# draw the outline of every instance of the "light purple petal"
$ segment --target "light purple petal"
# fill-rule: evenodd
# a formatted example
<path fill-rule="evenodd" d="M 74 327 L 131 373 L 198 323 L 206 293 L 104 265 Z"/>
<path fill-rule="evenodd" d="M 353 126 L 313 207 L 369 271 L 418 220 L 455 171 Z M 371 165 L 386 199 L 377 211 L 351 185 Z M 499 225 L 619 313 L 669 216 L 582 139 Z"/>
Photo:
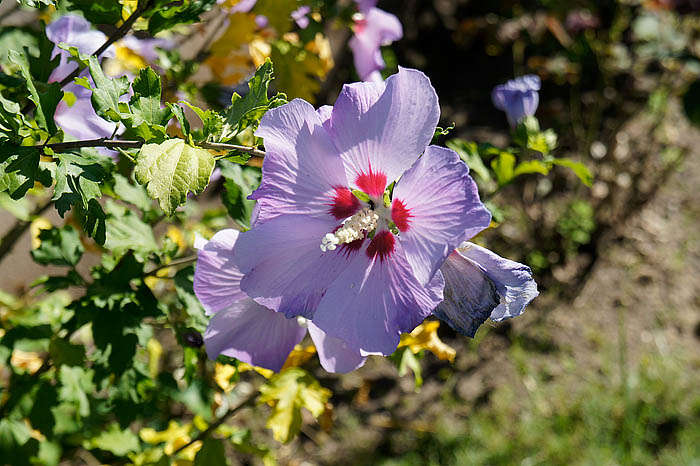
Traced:
<path fill-rule="evenodd" d="M 464 243 L 456 251 L 462 256 L 481 268 L 483 272 L 494 284 L 501 299 L 499 304 L 490 315 L 491 320 L 498 322 L 521 314 L 526 306 L 538 295 L 537 285 L 532 276 L 531 270 L 528 266 L 501 257 L 487 249 L 472 243 Z"/>
<path fill-rule="evenodd" d="M 396 242 L 393 253 L 381 261 L 378 256 L 371 260 L 366 254 L 366 247 L 361 250 L 328 289 L 319 304 L 313 319 L 314 324 L 331 336 L 342 339 L 351 347 L 370 353 L 379 352 L 385 355 L 393 353 L 398 344 L 401 333 L 410 332 L 427 317 L 443 298 L 442 291 L 444 284 L 441 275 L 437 274 L 431 283 L 425 288 L 418 283 L 404 254 L 400 242 Z"/>
<path fill-rule="evenodd" d="M 88 55 L 93 53 L 106 41 L 106 37 L 101 31 L 93 30 L 91 25 L 86 19 L 77 15 L 69 14 L 61 17 L 46 26 L 46 33 L 49 40 L 57 45 L 62 42 L 77 47 L 80 52 Z M 52 56 L 60 55 L 60 62 L 58 67 L 53 70 L 49 80 L 52 82 L 62 80 L 72 72 L 77 66 L 77 64 L 69 61 L 70 53 L 55 46 Z M 110 46 L 100 57 L 115 57 L 115 52 L 114 47 Z"/>
<path fill-rule="evenodd" d="M 233 259 L 233 248 L 239 236 L 239 231 L 231 229 L 226 229 L 218 232 L 207 242 L 198 241 L 196 245 L 198 252 L 198 258 L 194 278 L 194 292 L 208 315 L 215 313 L 246 297 L 240 288 L 240 281 L 243 276 L 235 265 Z"/>
<path fill-rule="evenodd" d="M 353 53 L 355 66 L 358 74 L 365 82 L 372 72 L 382 70 L 385 66 L 381 53 L 380 47 L 402 38 L 403 32 L 401 24 L 396 16 L 379 9 L 373 7 L 364 12 L 364 17 L 355 22 L 355 33 L 349 43 Z"/>
<path fill-rule="evenodd" d="M 261 29 L 266 27 L 269 25 L 269 21 L 267 17 L 263 15 L 256 15 L 255 20 L 256 26 Z"/>
<path fill-rule="evenodd" d="M 538 75 L 526 75 L 509 81 L 505 84 L 497 86 L 492 90 L 492 102 L 496 108 L 505 112 L 511 126 L 515 126 L 526 116 L 534 115 L 537 109 L 539 101 L 539 96 L 538 92 L 541 85 L 541 81 Z"/>
<path fill-rule="evenodd" d="M 316 347 L 322 367 L 328 372 L 339 373 L 346 373 L 362 367 L 366 361 L 366 357 L 362 356 L 358 350 L 353 350 L 342 340 L 328 336 L 320 329 L 310 321 L 308 323 L 308 331 Z"/>
<path fill-rule="evenodd" d="M 387 184 L 395 180 L 412 165 L 432 139 L 439 117 L 438 98 L 427 77 L 419 71 L 401 68 L 398 73 L 389 77 L 385 83 L 359 83 L 345 85 L 333 108 L 331 119 L 326 125 L 333 140 L 344 161 L 348 180 L 353 184 L 360 174 L 379 173 L 386 176 Z"/>
<path fill-rule="evenodd" d="M 230 8 L 229 12 L 232 13 L 240 12 L 245 13 L 249 12 L 253 8 L 257 2 L 257 0 L 241 0 L 236 4 Z"/>
<path fill-rule="evenodd" d="M 481 268 L 454 251 L 442 265 L 438 273 L 442 273 L 445 282 L 444 293 L 444 301 L 433 310 L 433 314 L 451 326 L 456 331 L 466 336 L 473 337 L 480 325 L 484 323 L 494 309 L 498 306 L 500 299 L 494 283 L 486 276 Z"/>
<path fill-rule="evenodd" d="M 355 0 L 356 3 L 359 11 L 363 13 L 367 12 L 372 8 L 376 6 L 378 0 Z"/>
<path fill-rule="evenodd" d="M 288 319 L 283 315 L 266 308 L 256 303 L 251 299 L 245 298 L 218 312 L 211 319 L 204 336 L 205 345 L 209 358 L 213 360 L 221 354 L 232 357 L 253 365 L 277 371 L 281 369 L 293 347 L 302 340 L 306 333 L 306 329 L 298 324 L 297 319 Z"/>
<path fill-rule="evenodd" d="M 66 92 L 71 92 L 75 95 L 76 99 L 72 106 L 68 105 L 64 98 L 58 105 L 55 114 L 55 121 L 66 133 L 75 138 L 83 140 L 95 139 L 105 137 L 109 137 L 114 131 L 116 124 L 105 120 L 98 116 L 95 112 L 91 102 L 91 91 L 80 86 L 69 84 L 64 88 Z"/>
<path fill-rule="evenodd" d="M 305 29 L 309 24 L 309 18 L 306 16 L 310 13 L 311 9 L 308 5 L 303 5 L 298 8 L 291 13 L 291 17 L 301 29 Z"/>
<path fill-rule="evenodd" d="M 331 283 L 347 265 L 348 261 L 343 253 L 343 247 L 332 251 L 322 252 L 320 246 L 323 236 L 331 230 L 325 220 L 301 215 L 284 215 L 262 223 L 258 220 L 254 228 L 240 235 L 234 250 L 236 264 L 245 275 L 241 283 L 242 290 L 262 305 L 283 313 L 290 317 L 301 315 L 308 318 L 312 318 L 317 305 Z"/>
<path fill-rule="evenodd" d="M 296 99 L 284 106 L 268 111 L 263 118 L 256 134 L 264 139 L 266 154 L 263 164 L 263 173 L 261 185 L 249 198 L 260 200 L 258 223 L 263 223 L 281 214 L 299 214 L 324 217 L 329 222 L 334 222 L 333 217 L 329 214 L 337 187 L 343 187 L 348 185 L 342 162 L 323 125 L 323 111 L 317 112 L 310 103 Z M 326 227 L 330 230 L 334 226 L 329 223 Z"/>
<path fill-rule="evenodd" d="M 430 281 L 443 262 L 460 243 L 474 236 L 489 225 L 492 216 L 479 199 L 478 188 L 468 173 L 468 168 L 454 151 L 436 146 L 429 146 L 422 157 L 405 173 L 396 185 L 393 194 L 392 217 L 400 232 L 400 240 L 405 250 L 407 259 L 420 283 L 424 285 Z"/>
<path fill-rule="evenodd" d="M 127 35 L 122 40 L 123 45 L 127 47 L 145 59 L 150 64 L 157 62 L 158 56 L 157 49 L 170 50 L 175 47 L 175 43 L 173 41 L 161 38 L 156 38 L 140 39 L 133 35 Z"/>

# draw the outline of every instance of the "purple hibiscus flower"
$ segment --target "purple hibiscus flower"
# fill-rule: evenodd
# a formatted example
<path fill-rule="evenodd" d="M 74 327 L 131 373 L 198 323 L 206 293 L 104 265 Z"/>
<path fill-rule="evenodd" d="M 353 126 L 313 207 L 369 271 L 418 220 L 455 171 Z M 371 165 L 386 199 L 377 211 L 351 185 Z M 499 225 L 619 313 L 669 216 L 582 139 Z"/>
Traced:
<path fill-rule="evenodd" d="M 72 83 L 64 87 L 64 91 L 72 93 L 76 98 L 70 106 L 64 98 L 56 108 L 55 119 L 59 126 L 72 136 L 79 139 L 91 139 L 109 136 L 113 133 L 116 125 L 101 118 L 96 114 L 90 101 L 91 91 Z M 91 24 L 81 16 L 68 14 L 61 17 L 46 26 L 47 38 L 57 45 L 62 42 L 75 47 L 83 54 L 92 54 L 105 42 L 106 36 L 100 31 L 92 30 Z M 74 62 L 69 61 L 70 53 L 55 46 L 53 52 L 53 56 L 60 56 L 60 63 L 53 71 L 49 79 L 50 82 L 61 81 L 79 66 Z M 101 57 L 115 57 L 114 47 L 109 47 Z"/>
<path fill-rule="evenodd" d="M 334 106 L 316 109 L 300 99 L 266 113 L 256 134 L 264 139 L 266 150 L 261 187 L 250 196 L 259 202 L 252 229 L 242 234 L 234 247 L 236 264 L 244 275 L 240 288 L 258 303 L 291 317 L 303 315 L 331 337 L 339 338 L 363 354 L 391 354 L 397 346 L 400 333 L 412 331 L 443 299 L 444 278 L 439 268 L 456 247 L 490 225 L 490 214 L 480 201 L 477 188 L 457 154 L 445 148 L 428 146 L 439 117 L 438 99 L 427 77 L 417 70 L 402 69 L 383 83 L 358 83 L 345 86 Z M 390 195 L 387 188 L 397 180 Z"/>
<path fill-rule="evenodd" d="M 525 75 L 509 81 L 505 84 L 497 86 L 492 90 L 492 99 L 493 103 L 496 108 L 505 112 L 510 125 L 514 128 L 524 117 L 533 115 L 537 109 L 539 101 L 539 93 L 541 82 L 539 76 L 535 75 Z"/>
<path fill-rule="evenodd" d="M 356 0 L 359 11 L 354 18 L 354 34 L 349 43 L 353 52 L 355 68 L 362 81 L 371 81 L 378 82 L 382 81 L 380 71 L 385 68 L 385 63 L 382 57 L 380 49 L 382 45 L 387 45 L 402 38 L 403 34 L 402 26 L 397 17 L 375 7 L 377 0 Z"/>
<path fill-rule="evenodd" d="M 343 341 L 328 336 L 311 322 L 301 318 L 288 318 L 253 301 L 239 288 L 242 275 L 235 265 L 233 249 L 239 235 L 238 230 L 221 230 L 209 241 L 197 237 L 195 247 L 199 250 L 193 288 L 208 315 L 213 315 L 204 336 L 204 340 L 208 356 L 213 359 L 222 354 L 258 366 L 277 371 L 281 369 L 287 357 L 296 344 L 300 343 L 308 331 L 317 349 L 322 366 L 329 372 L 348 372 L 363 365 L 366 359 L 356 350 L 352 350 Z"/>

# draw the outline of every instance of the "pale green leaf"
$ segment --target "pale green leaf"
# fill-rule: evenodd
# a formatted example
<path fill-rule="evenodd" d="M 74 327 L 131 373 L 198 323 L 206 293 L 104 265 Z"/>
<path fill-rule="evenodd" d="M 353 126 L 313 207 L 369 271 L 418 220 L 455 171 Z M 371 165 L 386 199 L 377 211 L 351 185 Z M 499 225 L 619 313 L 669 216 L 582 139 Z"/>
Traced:
<path fill-rule="evenodd" d="M 574 173 L 583 183 L 585 185 L 591 187 L 593 180 L 593 176 L 590 170 L 583 163 L 569 159 L 565 158 L 555 158 L 550 160 L 552 164 L 570 168 Z"/>

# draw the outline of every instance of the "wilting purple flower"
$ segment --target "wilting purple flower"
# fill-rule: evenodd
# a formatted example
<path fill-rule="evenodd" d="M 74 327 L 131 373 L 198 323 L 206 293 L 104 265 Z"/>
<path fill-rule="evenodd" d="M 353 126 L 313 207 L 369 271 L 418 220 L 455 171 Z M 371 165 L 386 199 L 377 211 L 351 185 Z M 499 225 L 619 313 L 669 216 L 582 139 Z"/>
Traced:
<path fill-rule="evenodd" d="M 496 108 L 505 112 L 509 122 L 512 127 L 516 126 L 524 117 L 533 115 L 537 109 L 539 101 L 539 93 L 541 82 L 539 76 L 535 75 L 525 75 L 509 81 L 505 84 L 499 85 L 494 88 L 492 92 L 492 99 L 493 103 Z"/>
<path fill-rule="evenodd" d="M 379 72 L 386 66 L 381 54 L 381 47 L 402 38 L 403 32 L 401 24 L 397 17 L 375 7 L 376 0 L 356 0 L 360 12 L 355 15 L 354 34 L 349 43 L 353 53 L 355 67 L 360 78 L 364 81 L 380 82 L 382 78 Z"/>
<path fill-rule="evenodd" d="M 329 372 L 348 372 L 363 365 L 366 359 L 356 350 L 351 350 L 343 341 L 328 336 L 311 322 L 301 318 L 288 318 L 253 301 L 239 288 L 242 275 L 235 265 L 234 246 L 239 236 L 238 230 L 221 230 L 209 241 L 197 237 L 195 247 L 199 250 L 194 282 L 194 289 L 208 316 L 213 314 L 204 336 L 204 341 L 209 358 L 214 359 L 221 354 L 258 366 L 277 371 L 281 369 L 287 357 L 296 344 L 300 343 L 308 331 L 317 349 L 322 366 Z"/>
<path fill-rule="evenodd" d="M 445 148 L 429 146 L 439 117 L 438 99 L 427 77 L 417 70 L 401 69 L 384 83 L 356 83 L 345 86 L 334 106 L 314 110 L 310 103 L 297 99 L 264 115 L 256 135 L 263 138 L 267 152 L 261 186 L 250 197 L 259 201 L 252 229 L 242 234 L 236 243 L 234 261 L 244 275 L 240 288 L 257 302 L 290 317 L 301 316 L 312 319 L 316 327 L 366 354 L 391 354 L 397 346 L 400 333 L 412 331 L 442 301 L 444 281 L 439 268 L 454 249 L 490 224 L 490 215 L 479 199 L 477 188 L 457 154 Z M 398 179 L 390 196 L 386 188 Z"/>
<path fill-rule="evenodd" d="M 533 279 L 530 268 L 525 265 L 503 258 L 488 250 L 473 243 L 465 242 L 450 255 L 440 268 L 445 280 L 444 300 L 433 312 L 437 317 L 446 322 L 455 330 L 464 335 L 473 337 L 479 326 L 489 318 L 497 322 L 520 315 L 528 304 L 538 295 L 537 286 Z"/>
<path fill-rule="evenodd" d="M 290 16 L 295 21 L 299 28 L 304 29 L 309 26 L 309 19 L 307 16 L 309 12 L 310 14 L 311 8 L 305 5 L 298 8 L 292 12 Z"/>

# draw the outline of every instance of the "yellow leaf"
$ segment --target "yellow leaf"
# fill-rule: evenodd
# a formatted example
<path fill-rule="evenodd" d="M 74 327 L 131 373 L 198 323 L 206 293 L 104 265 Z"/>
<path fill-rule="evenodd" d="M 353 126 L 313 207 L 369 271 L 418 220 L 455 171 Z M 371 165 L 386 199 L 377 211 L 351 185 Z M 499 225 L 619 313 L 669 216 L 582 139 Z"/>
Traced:
<path fill-rule="evenodd" d="M 290 367 L 295 367 L 303 365 L 306 362 L 313 357 L 316 352 L 315 346 L 311 345 L 304 347 L 300 345 L 296 345 L 293 350 L 289 355 L 282 368 L 282 370 L 286 369 Z"/>
<path fill-rule="evenodd" d="M 26 352 L 18 349 L 14 349 L 11 356 L 10 362 L 13 367 L 18 368 L 25 369 L 29 374 L 33 374 L 39 370 L 43 363 L 43 361 L 37 352 Z"/>
<path fill-rule="evenodd" d="M 408 347 L 415 354 L 422 350 L 428 350 L 435 354 L 439 359 L 446 360 L 453 362 L 457 352 L 451 347 L 440 340 L 437 333 L 440 323 L 439 321 L 427 321 L 417 327 L 409 334 L 402 334 L 398 347 Z"/>
<path fill-rule="evenodd" d="M 147 443 L 154 444 L 165 443 L 164 451 L 166 455 L 172 455 L 174 451 L 191 441 L 190 432 L 192 428 L 192 424 L 184 424 L 181 427 L 177 421 L 171 420 L 168 425 L 167 429 L 163 431 L 156 431 L 155 429 L 147 427 L 140 430 L 139 435 L 142 440 Z M 192 461 L 196 453 L 201 447 L 201 442 L 194 442 L 193 444 L 181 451 L 178 455 L 185 459 Z"/>
<path fill-rule="evenodd" d="M 214 379 L 216 383 L 224 392 L 228 392 L 232 389 L 235 384 L 231 382 L 231 379 L 236 372 L 235 366 L 227 364 L 222 364 L 217 362 L 215 364 Z"/>
<path fill-rule="evenodd" d="M 163 351 L 162 346 L 158 340 L 154 338 L 150 338 L 147 343 L 146 347 L 149 355 L 149 374 L 151 378 L 155 379 L 159 372 L 159 367 L 160 361 Z"/>
<path fill-rule="evenodd" d="M 274 375 L 274 371 L 267 369 L 251 365 L 247 363 L 241 362 L 238 365 L 238 371 L 241 373 L 249 371 L 254 371 L 258 373 L 264 377 L 268 379 Z"/>
<path fill-rule="evenodd" d="M 51 222 L 47 219 L 43 217 L 38 217 L 32 221 L 30 225 L 30 232 L 32 240 L 32 249 L 36 249 L 40 247 L 41 243 L 39 236 L 41 230 L 48 230 L 52 228 Z"/>
<path fill-rule="evenodd" d="M 267 422 L 267 427 L 271 429 L 276 440 L 282 442 L 287 442 L 300 432 L 302 423 L 301 409 L 306 408 L 316 419 L 323 414 L 327 402 L 331 395 L 330 391 L 320 385 L 318 381 L 305 371 L 299 368 L 289 368 L 275 375 L 264 385 L 260 389 L 259 403 L 269 403 L 273 405 L 272 413 Z"/>

